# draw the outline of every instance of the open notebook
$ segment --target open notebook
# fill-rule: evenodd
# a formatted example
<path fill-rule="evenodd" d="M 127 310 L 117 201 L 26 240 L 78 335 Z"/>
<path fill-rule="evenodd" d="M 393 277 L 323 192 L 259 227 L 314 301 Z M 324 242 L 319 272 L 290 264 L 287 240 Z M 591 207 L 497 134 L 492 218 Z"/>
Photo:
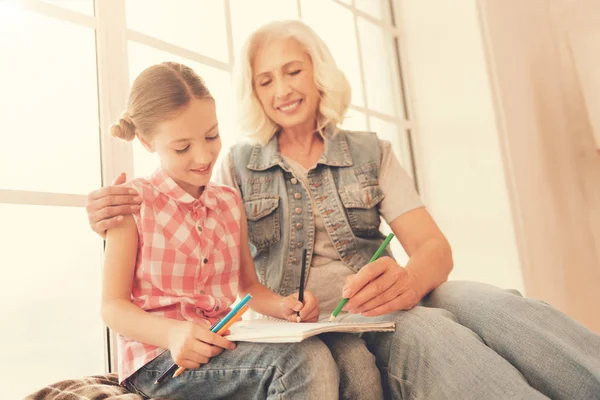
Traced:
<path fill-rule="evenodd" d="M 244 320 L 234 324 L 230 328 L 230 334 L 225 337 L 229 340 L 234 341 L 259 342 L 266 343 L 298 342 L 315 335 L 328 332 L 343 332 L 356 333 L 374 331 L 395 331 L 395 322 L 365 322 L 359 323 L 339 322 L 295 323 L 282 320 L 266 319 Z"/>

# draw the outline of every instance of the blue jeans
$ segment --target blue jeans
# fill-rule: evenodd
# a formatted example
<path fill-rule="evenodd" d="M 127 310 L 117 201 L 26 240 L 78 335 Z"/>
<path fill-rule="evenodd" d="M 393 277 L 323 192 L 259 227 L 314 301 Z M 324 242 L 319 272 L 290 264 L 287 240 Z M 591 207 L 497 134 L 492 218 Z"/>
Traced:
<path fill-rule="evenodd" d="M 197 369 L 187 370 L 178 377 L 173 379 L 168 378 L 158 385 L 153 385 L 156 378 L 172 364 L 170 352 L 166 351 L 127 379 L 125 384 L 128 389 L 145 397 L 178 399 L 338 399 L 339 379 L 337 367 L 329 350 L 321 340 L 315 337 L 299 343 L 279 344 L 266 344 L 239 342 L 235 350 L 225 351 Z"/>
<path fill-rule="evenodd" d="M 397 324 L 395 333 L 374 332 L 361 335 L 368 349 L 375 357 L 381 376 L 385 398 L 404 399 L 565 399 L 600 399 L 600 337 L 549 305 L 537 300 L 523 298 L 518 292 L 473 282 L 451 281 L 442 284 L 413 309 L 375 318 L 347 315 L 343 320 L 395 320 Z"/>

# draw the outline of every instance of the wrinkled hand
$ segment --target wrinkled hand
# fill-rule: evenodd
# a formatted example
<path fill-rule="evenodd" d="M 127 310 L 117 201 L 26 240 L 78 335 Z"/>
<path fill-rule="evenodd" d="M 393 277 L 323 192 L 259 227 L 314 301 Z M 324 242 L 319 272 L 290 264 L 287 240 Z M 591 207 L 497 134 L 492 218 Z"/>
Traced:
<path fill-rule="evenodd" d="M 300 313 L 301 322 L 314 322 L 318 321 L 320 308 L 318 300 L 311 292 L 305 291 L 304 294 L 304 304 L 298 300 L 298 293 L 295 293 L 283 299 L 280 304 L 283 318 L 291 322 L 297 322 L 297 311 L 301 312 Z"/>
<path fill-rule="evenodd" d="M 187 369 L 194 369 L 209 362 L 210 358 L 218 355 L 225 349 L 234 350 L 236 347 L 234 343 L 219 335 L 210 331 L 210 324 L 207 320 L 205 324 L 188 321 L 177 321 L 169 331 L 168 336 L 168 346 L 174 361 L 179 367 L 183 367 Z"/>
<path fill-rule="evenodd" d="M 347 277 L 343 290 L 342 296 L 349 299 L 342 310 L 355 314 L 361 314 L 365 316 L 377 316 L 400 310 L 408 310 L 416 306 L 425 294 L 420 287 L 416 276 L 398 264 L 392 259 L 388 257 L 383 257 L 365 266 L 356 274 Z"/>
<path fill-rule="evenodd" d="M 137 212 L 140 208 L 139 204 L 142 200 L 137 191 L 129 187 L 119 186 L 126 182 L 126 176 L 123 172 L 114 181 L 111 186 L 105 187 L 94 191 L 89 194 L 86 209 L 91 229 L 104 238 L 106 234 L 106 230 L 117 226 L 123 219 L 124 215 Z"/>

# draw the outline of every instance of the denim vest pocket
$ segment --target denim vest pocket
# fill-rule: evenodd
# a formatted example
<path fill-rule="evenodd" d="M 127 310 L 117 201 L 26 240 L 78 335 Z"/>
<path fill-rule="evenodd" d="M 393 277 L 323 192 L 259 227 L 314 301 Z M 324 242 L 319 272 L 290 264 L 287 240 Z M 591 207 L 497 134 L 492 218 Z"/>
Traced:
<path fill-rule="evenodd" d="M 360 188 L 348 186 L 339 190 L 340 196 L 346 212 L 350 226 L 355 235 L 361 237 L 376 237 L 380 236 L 379 228 L 380 226 L 380 216 L 376 206 L 384 199 L 385 195 L 379 186 L 369 186 Z"/>
<path fill-rule="evenodd" d="M 259 253 L 280 240 L 279 199 L 279 195 L 272 195 L 265 194 L 250 196 L 244 199 L 244 204 L 246 215 L 248 222 L 248 235 L 250 243 L 256 246 Z"/>

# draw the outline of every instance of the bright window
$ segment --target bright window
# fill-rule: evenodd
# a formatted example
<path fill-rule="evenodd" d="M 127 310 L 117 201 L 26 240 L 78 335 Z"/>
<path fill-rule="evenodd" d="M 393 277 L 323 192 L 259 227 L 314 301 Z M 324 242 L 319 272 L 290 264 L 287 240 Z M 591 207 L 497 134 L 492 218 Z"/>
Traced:
<path fill-rule="evenodd" d="M 129 178 L 148 175 L 158 166 L 158 158 L 136 142 L 130 143 L 111 137 L 109 128 L 123 113 L 129 86 L 138 73 L 152 64 L 170 60 L 188 64 L 204 78 L 215 98 L 223 143 L 222 156 L 242 135 L 233 124 L 230 77 L 235 57 L 249 32 L 272 19 L 300 19 L 310 24 L 325 41 L 352 85 L 352 101 L 343 128 L 376 132 L 383 138 L 391 141 L 404 166 L 412 174 L 409 143 L 410 121 L 406 120 L 396 46 L 398 30 L 393 24 L 391 0 L 104 0 L 0 0 L 0 125 L 0 244 L 0 270 L 6 284 L 0 296 L 4 304 L 13 304 L 2 315 L 1 342 L 10 344 L 0 373 L 4 383 L 2 394 L 7 398 L 21 398 L 44 385 L 64 379 L 108 372 L 114 364 L 115 353 L 107 354 L 107 333 L 99 314 L 102 256 L 102 240 L 90 230 L 84 208 L 89 192 L 110 183 L 119 172 L 126 172 Z"/>

